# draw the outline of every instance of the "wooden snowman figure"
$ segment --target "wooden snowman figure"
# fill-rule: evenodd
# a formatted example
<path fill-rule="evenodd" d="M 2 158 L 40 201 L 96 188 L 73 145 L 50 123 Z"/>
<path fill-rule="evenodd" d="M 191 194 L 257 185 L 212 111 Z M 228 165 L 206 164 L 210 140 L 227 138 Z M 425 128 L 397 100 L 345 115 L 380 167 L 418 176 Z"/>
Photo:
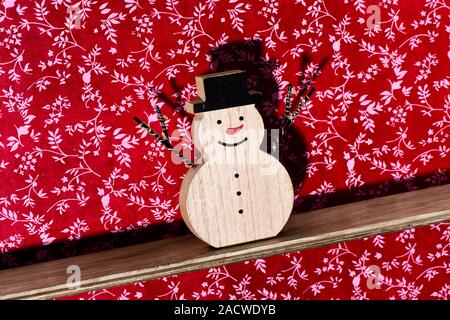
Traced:
<path fill-rule="evenodd" d="M 182 184 L 180 194 L 180 204 L 182 216 L 190 230 L 199 238 L 212 246 L 217 248 L 276 236 L 282 230 L 292 211 L 294 194 L 290 178 L 284 167 L 276 158 L 261 150 L 265 130 L 262 118 L 255 106 L 261 94 L 255 92 L 248 92 L 246 88 L 246 74 L 240 69 L 196 77 L 199 100 L 187 104 L 188 111 L 194 114 L 192 129 L 194 144 L 201 154 L 201 163 L 194 166 L 186 175 Z"/>

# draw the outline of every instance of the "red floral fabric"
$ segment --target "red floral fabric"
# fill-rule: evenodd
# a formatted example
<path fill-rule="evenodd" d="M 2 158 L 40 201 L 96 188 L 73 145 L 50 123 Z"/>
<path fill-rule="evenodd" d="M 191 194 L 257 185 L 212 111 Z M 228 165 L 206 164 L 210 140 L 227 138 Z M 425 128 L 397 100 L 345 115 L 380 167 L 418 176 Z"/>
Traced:
<path fill-rule="evenodd" d="M 262 91 L 263 101 L 259 107 L 268 128 L 277 128 L 283 111 L 283 100 L 288 83 L 293 83 L 297 91 L 304 92 L 314 85 L 316 92 L 301 112 L 281 151 L 296 186 L 296 210 L 301 211 L 444 183 L 448 180 L 450 115 L 449 74 L 449 5 L 443 0 L 406 1 L 386 0 L 379 2 L 364 0 L 349 1 L 265 0 L 248 2 L 237 0 L 176 1 L 172 0 L 77 1 L 61 0 L 25 1 L 5 0 L 0 3 L 0 249 L 2 265 L 8 267 L 18 263 L 16 252 L 46 246 L 32 254 L 31 260 L 52 258 L 46 249 L 57 244 L 149 228 L 180 221 L 178 191 L 186 168 L 159 143 L 136 127 L 133 116 L 138 116 L 159 131 L 157 116 L 152 106 L 156 104 L 161 108 L 174 144 L 188 155 L 192 150 L 189 115 L 181 107 L 196 96 L 194 75 L 240 67 L 248 72 L 248 88 Z M 285 255 L 83 295 L 88 298 L 319 298 L 447 298 L 449 290 L 449 224 L 436 226 Z M 380 289 L 371 289 L 365 284 L 374 271 L 376 265 L 383 277 Z M 381 19 L 377 25 L 377 9 Z"/>
<path fill-rule="evenodd" d="M 63 299 L 118 299 L 122 300 L 135 299 L 258 299 L 262 300 L 321 299 L 450 299 L 450 260 L 448 256 L 450 233 L 450 223 L 417 228 L 394 234 L 380 235 L 362 240 L 357 240 L 329 246 L 235 264 L 144 282 L 140 282 L 125 286 L 91 292 Z"/>

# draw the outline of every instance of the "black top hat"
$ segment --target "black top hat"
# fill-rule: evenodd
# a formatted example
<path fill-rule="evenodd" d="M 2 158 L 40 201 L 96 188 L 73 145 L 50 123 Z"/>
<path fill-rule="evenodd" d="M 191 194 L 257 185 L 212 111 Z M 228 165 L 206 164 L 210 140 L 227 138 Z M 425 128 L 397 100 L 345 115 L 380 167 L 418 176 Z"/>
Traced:
<path fill-rule="evenodd" d="M 254 104 L 260 100 L 260 93 L 252 91 L 248 93 L 246 86 L 246 75 L 244 71 L 240 70 L 233 70 L 224 72 L 209 74 L 196 77 L 197 89 L 200 100 L 192 102 L 194 113 L 197 113 L 222 109 Z"/>

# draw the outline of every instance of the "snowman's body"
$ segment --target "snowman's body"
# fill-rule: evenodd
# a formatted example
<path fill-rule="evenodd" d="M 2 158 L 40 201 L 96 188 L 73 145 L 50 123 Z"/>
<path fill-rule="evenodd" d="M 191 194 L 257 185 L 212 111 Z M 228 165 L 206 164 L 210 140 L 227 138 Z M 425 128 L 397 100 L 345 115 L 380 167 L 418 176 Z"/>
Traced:
<path fill-rule="evenodd" d="M 222 247 L 276 236 L 286 223 L 293 207 L 293 187 L 288 173 L 277 159 L 260 149 L 265 133 L 262 119 L 254 104 L 248 104 L 204 112 L 196 113 L 193 124 L 194 143 L 201 153 L 203 163 L 190 170 L 185 177 L 180 192 L 181 212 L 184 220 L 192 232 L 199 238 L 215 247 Z"/>
<path fill-rule="evenodd" d="M 182 209 L 183 217 L 191 231 L 199 238 L 215 247 L 221 247 L 276 236 L 284 226 L 292 210 L 292 187 L 289 188 L 290 178 L 279 162 L 274 159 L 272 161 L 277 162 L 279 173 L 275 175 L 261 175 L 259 165 L 228 165 L 204 164 L 196 170 L 192 170 L 185 179 L 183 188 L 186 198 L 186 207 Z M 239 179 L 233 176 L 239 171 Z M 280 197 L 285 197 L 281 202 Z"/>

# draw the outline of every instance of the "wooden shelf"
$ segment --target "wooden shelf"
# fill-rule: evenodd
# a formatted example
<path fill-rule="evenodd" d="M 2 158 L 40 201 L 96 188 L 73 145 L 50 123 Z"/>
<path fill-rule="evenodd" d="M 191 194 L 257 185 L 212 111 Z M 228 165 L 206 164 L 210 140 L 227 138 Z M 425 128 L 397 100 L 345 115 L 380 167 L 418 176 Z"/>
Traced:
<path fill-rule="evenodd" d="M 437 187 L 369 200 L 298 214 L 293 214 L 282 232 L 276 238 L 220 249 L 211 248 L 192 235 L 179 237 L 68 258 L 0 271 L 0 299 L 47 299 L 100 289 L 182 273 L 243 261 L 259 257 L 269 256 L 363 237 L 376 234 L 390 232 L 427 224 L 450 220 L 450 184 Z M 71 290 L 66 287 L 67 276 L 66 272 L 68 265 L 78 265 L 81 269 L 81 288 Z"/>

